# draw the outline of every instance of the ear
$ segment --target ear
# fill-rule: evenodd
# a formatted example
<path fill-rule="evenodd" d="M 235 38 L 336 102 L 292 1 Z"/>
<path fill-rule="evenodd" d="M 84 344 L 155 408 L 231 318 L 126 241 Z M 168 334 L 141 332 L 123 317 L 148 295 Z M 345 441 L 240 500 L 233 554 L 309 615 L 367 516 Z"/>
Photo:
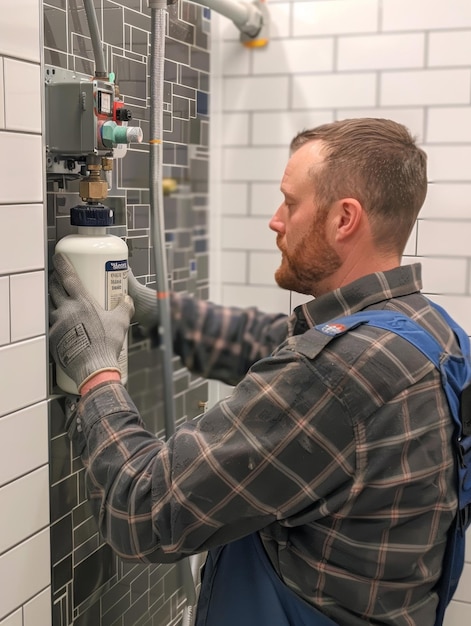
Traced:
<path fill-rule="evenodd" d="M 359 201 L 353 198 L 344 198 L 336 202 L 333 219 L 335 230 L 335 237 L 337 242 L 341 243 L 345 241 L 358 233 L 363 225 L 366 218 L 366 214 L 362 206 Z"/>

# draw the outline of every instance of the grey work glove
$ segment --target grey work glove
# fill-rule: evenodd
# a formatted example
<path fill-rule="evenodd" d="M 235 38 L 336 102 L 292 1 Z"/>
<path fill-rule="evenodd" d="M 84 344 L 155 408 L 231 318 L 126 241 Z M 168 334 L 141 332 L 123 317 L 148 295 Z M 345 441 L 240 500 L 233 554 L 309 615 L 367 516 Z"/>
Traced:
<path fill-rule="evenodd" d="M 95 374 L 101 371 L 112 370 L 119 371 L 118 360 L 134 309 L 131 298 L 127 295 L 113 310 L 105 311 L 85 289 L 69 260 L 62 254 L 56 254 L 53 259 L 54 269 L 49 282 L 49 291 L 51 300 L 50 327 L 50 350 L 55 361 L 76 384 L 79 390 L 84 383 Z"/>
<path fill-rule="evenodd" d="M 132 321 L 138 322 L 144 329 L 147 333 L 159 326 L 160 321 L 158 295 L 156 290 L 146 287 L 140 283 L 134 276 L 131 270 L 128 271 L 128 291 L 134 302 L 135 312 Z"/>

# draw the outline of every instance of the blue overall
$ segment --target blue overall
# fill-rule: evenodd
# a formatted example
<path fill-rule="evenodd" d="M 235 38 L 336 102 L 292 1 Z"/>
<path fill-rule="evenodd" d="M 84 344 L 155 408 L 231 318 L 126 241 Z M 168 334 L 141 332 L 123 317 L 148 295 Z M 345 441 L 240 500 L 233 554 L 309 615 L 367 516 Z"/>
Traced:
<path fill-rule="evenodd" d="M 209 552 L 205 565 L 196 618 L 196 626 L 336 626 L 334 622 L 299 597 L 279 578 L 268 557 L 257 532 Z"/>
<path fill-rule="evenodd" d="M 307 603 L 294 592 L 279 578 L 266 553 L 258 533 L 257 532 L 210 551 L 205 564 L 196 619 L 196 626 L 335 626 L 335 622 Z M 431 360 L 439 371 L 455 425 L 454 445 L 458 487 L 459 509 L 449 533 L 441 578 L 435 589 L 439 597 L 435 626 L 441 626 L 445 610 L 456 589 L 464 565 L 465 530 L 471 520 L 471 411 L 463 414 L 461 403 L 461 396 L 471 377 L 469 340 L 465 332 L 442 309 L 433 303 L 455 333 L 460 345 L 463 357 L 444 355 L 442 347 L 423 327 L 404 315 L 389 311 L 364 311 L 314 328 L 328 338 L 325 343 L 361 324 L 367 324 L 394 332 L 407 340 Z"/>

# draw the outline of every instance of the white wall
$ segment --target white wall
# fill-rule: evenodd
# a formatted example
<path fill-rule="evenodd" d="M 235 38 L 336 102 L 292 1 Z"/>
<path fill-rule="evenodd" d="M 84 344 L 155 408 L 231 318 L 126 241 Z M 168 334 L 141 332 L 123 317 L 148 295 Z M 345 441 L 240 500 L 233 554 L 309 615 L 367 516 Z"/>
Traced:
<path fill-rule="evenodd" d="M 408 126 L 428 153 L 430 186 L 427 200 L 406 250 L 405 262 L 422 261 L 424 276 L 424 291 L 445 307 L 471 333 L 471 47 L 471 3 L 467 0 L 345 0 L 285 1 L 267 0 L 271 21 L 271 40 L 266 48 L 249 50 L 240 44 L 237 30 L 228 20 L 215 16 L 212 101 L 218 131 L 213 129 L 213 190 L 211 214 L 214 241 L 222 243 L 213 258 L 213 277 L 211 297 L 227 304 L 257 305 L 264 310 L 286 310 L 302 300 L 299 296 L 287 294 L 274 286 L 273 273 L 280 262 L 274 235 L 268 228 L 268 220 L 280 202 L 279 184 L 288 155 L 289 140 L 300 130 L 337 119 L 362 116 L 390 117 Z M 447 616 L 446 626 L 461 626 L 471 621 L 471 551 L 468 547 L 464 576 Z"/>
<path fill-rule="evenodd" d="M 2 236 L 0 251 L 0 560 L 0 626 L 51 626 L 48 454 L 47 393 L 46 299 L 45 274 L 45 240 L 41 92 L 41 0 L 2 0 L 0 22 L 0 218 Z"/>

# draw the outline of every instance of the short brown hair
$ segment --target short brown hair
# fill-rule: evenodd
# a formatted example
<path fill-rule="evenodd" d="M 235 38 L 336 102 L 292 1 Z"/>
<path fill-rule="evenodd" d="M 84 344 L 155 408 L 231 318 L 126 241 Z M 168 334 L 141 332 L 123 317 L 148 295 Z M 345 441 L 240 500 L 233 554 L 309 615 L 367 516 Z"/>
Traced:
<path fill-rule="evenodd" d="M 322 165 L 312 170 L 316 200 L 324 206 L 329 206 L 336 200 L 346 197 L 353 197 L 361 203 L 370 220 L 376 243 L 402 253 L 426 196 L 427 188 L 427 157 L 424 151 L 418 147 L 414 138 L 406 127 L 392 120 L 372 118 L 361 118 L 338 121 L 300 132 L 292 141 L 290 146 L 292 153 L 310 141 L 321 141 L 324 145 L 324 161 Z"/>

